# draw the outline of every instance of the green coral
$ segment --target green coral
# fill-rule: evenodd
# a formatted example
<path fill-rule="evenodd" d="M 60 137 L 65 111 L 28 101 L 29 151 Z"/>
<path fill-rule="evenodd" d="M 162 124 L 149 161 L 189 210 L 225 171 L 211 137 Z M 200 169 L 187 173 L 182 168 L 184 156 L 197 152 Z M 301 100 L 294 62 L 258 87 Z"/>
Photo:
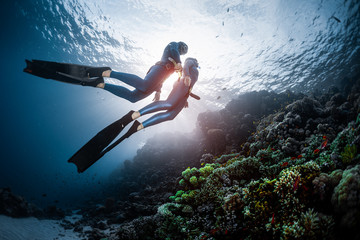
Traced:
<path fill-rule="evenodd" d="M 341 153 L 342 158 L 342 162 L 345 164 L 350 164 L 357 156 L 357 148 L 355 144 L 347 144 L 344 149 L 344 152 Z"/>
<path fill-rule="evenodd" d="M 175 195 L 175 197 L 181 197 L 184 193 L 184 191 L 182 190 L 181 190 L 177 191 L 177 193 Z"/>
<path fill-rule="evenodd" d="M 195 187 L 199 186 L 198 185 L 198 181 L 196 176 L 192 176 L 189 181 L 190 181 L 191 184 Z"/>
<path fill-rule="evenodd" d="M 162 205 L 158 208 L 158 212 L 161 216 L 168 217 L 173 216 L 175 215 L 171 212 L 177 210 L 182 206 L 180 204 L 168 203 Z"/>
<path fill-rule="evenodd" d="M 205 166 L 199 169 L 200 175 L 205 178 L 209 176 L 213 171 L 215 166 L 215 164 L 206 164 Z"/>
<path fill-rule="evenodd" d="M 344 148 L 348 145 L 352 145 L 355 140 L 360 134 L 360 125 L 354 122 L 350 122 L 347 127 L 340 132 L 331 144 L 330 149 L 333 152 L 340 155 L 340 154 Z"/>
<path fill-rule="evenodd" d="M 182 172 L 182 175 L 185 180 L 189 180 L 191 176 L 191 170 L 192 169 L 188 168 L 186 170 Z"/>
<path fill-rule="evenodd" d="M 328 151 L 322 152 L 317 156 L 314 161 L 319 165 L 322 171 L 326 171 L 326 172 L 334 170 L 336 166 L 335 165 L 334 161 L 331 158 L 331 154 Z"/>
<path fill-rule="evenodd" d="M 185 180 L 183 179 L 182 178 L 179 182 L 180 187 L 181 186 L 185 186 L 186 184 Z"/>
<path fill-rule="evenodd" d="M 354 226 L 359 226 L 360 222 L 360 165 L 357 165 L 352 168 L 345 170 L 342 175 L 342 178 L 339 183 L 335 188 L 332 197 L 331 201 L 337 213 L 341 214 L 342 218 L 341 224 L 349 227 Z"/>

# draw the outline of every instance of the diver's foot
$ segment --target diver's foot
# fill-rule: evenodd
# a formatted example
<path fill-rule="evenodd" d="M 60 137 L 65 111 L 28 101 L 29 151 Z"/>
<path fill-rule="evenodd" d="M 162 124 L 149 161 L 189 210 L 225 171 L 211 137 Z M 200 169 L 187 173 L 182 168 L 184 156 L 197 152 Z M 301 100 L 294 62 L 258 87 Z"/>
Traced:
<path fill-rule="evenodd" d="M 134 120 L 140 117 L 141 115 L 139 111 L 134 111 L 131 116 L 133 120 Z"/>
<path fill-rule="evenodd" d="M 135 111 L 130 110 L 132 111 L 130 111 L 125 115 L 121 118 L 122 127 L 124 127 L 134 120 L 132 116 L 134 112 Z"/>
<path fill-rule="evenodd" d="M 104 72 L 107 71 L 111 70 L 111 68 L 109 67 L 92 67 L 94 68 L 90 68 L 86 71 L 87 75 L 89 78 L 94 77 L 102 77 Z"/>
<path fill-rule="evenodd" d="M 141 122 L 139 126 L 138 124 L 137 131 L 141 131 L 139 130 L 144 129 L 144 127 L 142 123 Z"/>
<path fill-rule="evenodd" d="M 104 81 L 103 83 L 100 83 L 95 87 L 100 88 L 104 89 L 105 85 Z"/>
<path fill-rule="evenodd" d="M 110 75 L 112 71 L 113 70 L 107 70 L 102 73 L 102 77 L 110 77 Z"/>
<path fill-rule="evenodd" d="M 102 77 L 98 77 L 98 78 L 91 79 L 87 79 L 87 81 L 85 81 L 81 82 L 81 85 L 84 86 L 91 86 L 100 88 L 104 88 L 105 84 L 104 79 Z"/>

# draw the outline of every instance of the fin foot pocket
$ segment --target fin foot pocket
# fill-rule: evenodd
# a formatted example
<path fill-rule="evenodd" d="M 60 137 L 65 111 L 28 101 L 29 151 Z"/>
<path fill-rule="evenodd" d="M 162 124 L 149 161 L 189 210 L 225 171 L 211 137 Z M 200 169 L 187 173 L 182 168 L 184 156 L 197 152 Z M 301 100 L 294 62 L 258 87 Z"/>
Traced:
<path fill-rule="evenodd" d="M 88 77 L 102 77 L 102 73 L 105 71 L 110 70 L 112 69 L 109 67 L 95 67 L 87 69 L 87 71 L 86 71 L 88 75 Z"/>

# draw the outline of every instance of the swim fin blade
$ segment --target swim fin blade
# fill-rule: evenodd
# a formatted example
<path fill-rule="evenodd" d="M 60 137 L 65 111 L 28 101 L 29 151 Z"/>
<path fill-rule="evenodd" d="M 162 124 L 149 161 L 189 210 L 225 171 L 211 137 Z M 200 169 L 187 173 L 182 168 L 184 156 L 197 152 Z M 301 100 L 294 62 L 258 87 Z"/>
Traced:
<path fill-rule="evenodd" d="M 129 123 L 133 121 L 132 117 L 133 111 L 129 111 L 128 113 L 118 120 L 106 127 L 102 130 L 87 143 L 67 161 L 76 165 L 79 173 L 83 172 L 87 169 L 92 165 L 106 153 L 122 141 L 123 140 L 118 140 L 114 143 L 108 147 L 108 146 L 120 133 Z M 128 136 L 125 134 L 127 139 Z"/>
<path fill-rule="evenodd" d="M 111 69 L 107 67 L 94 67 L 82 65 L 75 64 L 61 63 L 48 61 L 36 60 L 32 60 L 32 61 L 25 59 L 27 66 L 23 71 L 30 74 L 47 79 L 51 79 L 67 83 L 75 84 L 80 85 L 84 85 L 83 82 L 90 82 L 94 80 L 94 77 L 100 77 L 102 76 L 90 76 L 89 73 L 94 72 L 98 74 L 103 71 Z"/>
<path fill-rule="evenodd" d="M 83 172 L 96 162 L 101 156 L 101 152 L 118 136 L 125 126 L 123 123 L 123 119 L 119 119 L 108 126 L 102 130 L 90 140 L 79 150 L 67 161 L 70 163 L 74 163 L 77 167 L 79 173 Z"/>

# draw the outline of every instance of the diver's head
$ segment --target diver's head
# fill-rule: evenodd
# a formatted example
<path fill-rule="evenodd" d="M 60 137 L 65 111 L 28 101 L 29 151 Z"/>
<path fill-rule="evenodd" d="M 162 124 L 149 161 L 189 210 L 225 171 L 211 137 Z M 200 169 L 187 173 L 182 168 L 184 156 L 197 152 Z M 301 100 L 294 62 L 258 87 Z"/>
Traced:
<path fill-rule="evenodd" d="M 187 44 L 183 43 L 185 42 L 180 41 L 179 43 L 178 41 L 179 49 L 178 48 L 180 55 L 183 55 L 187 53 L 188 52 L 188 48 Z"/>
<path fill-rule="evenodd" d="M 193 61 L 195 63 L 196 67 L 199 67 L 199 64 L 196 58 L 189 57 L 185 59 L 185 63 L 188 61 Z"/>

